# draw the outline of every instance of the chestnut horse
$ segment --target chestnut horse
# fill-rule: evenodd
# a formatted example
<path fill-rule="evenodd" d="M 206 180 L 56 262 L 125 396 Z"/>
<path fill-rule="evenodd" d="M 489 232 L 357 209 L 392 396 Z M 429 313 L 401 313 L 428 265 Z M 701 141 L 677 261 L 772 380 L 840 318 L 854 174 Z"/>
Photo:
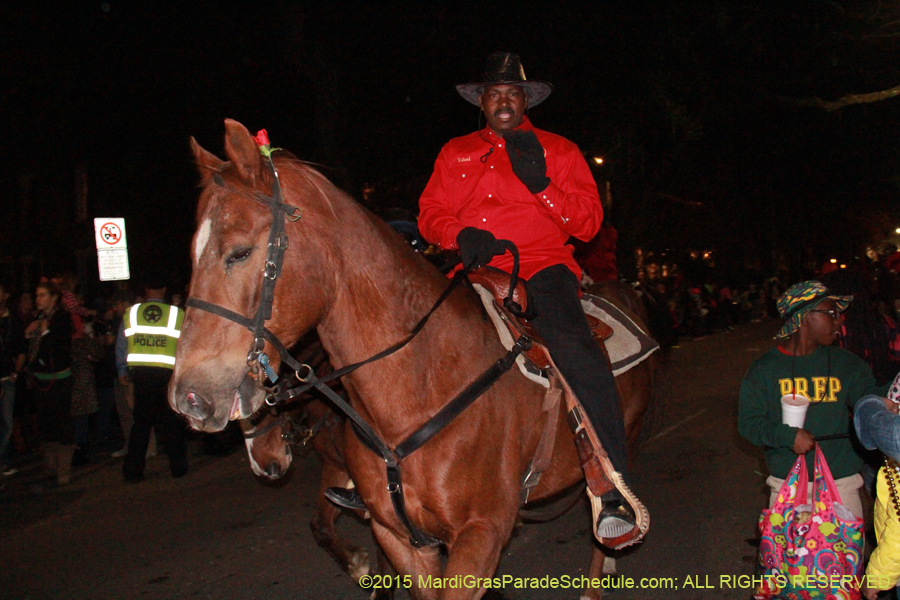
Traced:
<path fill-rule="evenodd" d="M 350 432 L 344 438 L 345 463 L 370 513 L 373 531 L 378 543 L 400 575 L 410 575 L 412 598 L 456 600 L 481 598 L 486 588 L 419 586 L 430 578 L 491 578 L 518 519 L 521 482 L 538 445 L 547 416 L 542 411 L 545 389 L 513 370 L 507 372 L 445 429 L 403 460 L 406 510 L 412 525 L 445 546 L 446 560 L 437 546 L 414 547 L 390 499 L 384 461 Z M 335 370 L 359 361 L 403 339 L 447 287 L 446 278 L 421 256 L 409 249 L 395 232 L 348 197 L 314 169 L 289 157 L 273 157 L 285 203 L 297 208 L 285 225 L 288 238 L 267 330 L 289 348 L 309 328 L 315 328 Z M 342 377 L 352 406 L 389 447 L 396 447 L 505 353 L 475 294 L 460 286 L 444 302 L 417 336 L 401 350 Z M 273 210 L 268 200 L 275 181 L 254 140 L 240 123 L 226 120 L 225 162 L 191 141 L 202 182 L 192 254 L 191 297 L 224 308 L 249 320 L 261 303 L 263 274 L 272 275 L 266 264 Z M 267 392 L 259 386 L 246 393 L 247 351 L 254 339 L 244 326 L 207 311 L 188 307 L 169 389 L 169 403 L 200 431 L 220 431 L 231 418 L 245 418 L 263 404 Z M 583 478 L 572 435 L 563 417 L 559 419 L 552 461 L 529 498 L 533 501 L 551 497 L 578 484 Z M 637 380 L 635 387 L 650 388 L 649 360 L 622 375 Z M 627 410 L 634 395 L 623 389 L 627 431 L 634 432 L 643 410 Z M 590 575 L 599 575 L 603 556 L 595 549 Z M 264 351 L 278 364 L 278 350 L 267 340 Z M 599 589 L 585 592 L 599 598 Z"/>

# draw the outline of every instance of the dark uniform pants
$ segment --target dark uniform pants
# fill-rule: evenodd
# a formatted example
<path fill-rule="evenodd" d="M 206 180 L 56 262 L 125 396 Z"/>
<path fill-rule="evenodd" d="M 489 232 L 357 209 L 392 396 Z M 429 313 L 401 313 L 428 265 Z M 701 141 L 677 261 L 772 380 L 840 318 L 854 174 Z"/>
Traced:
<path fill-rule="evenodd" d="M 570 269 L 563 265 L 556 265 L 539 271 L 527 281 L 533 308 L 538 315 L 530 322 L 543 339 L 557 367 L 579 400 L 614 468 L 628 481 L 626 445 L 623 415 L 614 379 L 608 361 L 592 335 L 579 298 L 580 283 Z"/>
<path fill-rule="evenodd" d="M 173 370 L 161 367 L 136 367 L 131 370 L 134 395 L 134 421 L 128 443 L 128 450 L 123 467 L 123 472 L 126 478 L 137 478 L 143 476 L 151 429 L 155 427 L 168 456 L 172 473 L 183 473 L 187 467 L 187 454 L 184 424 L 168 404 L 167 395 L 168 384 Z"/>

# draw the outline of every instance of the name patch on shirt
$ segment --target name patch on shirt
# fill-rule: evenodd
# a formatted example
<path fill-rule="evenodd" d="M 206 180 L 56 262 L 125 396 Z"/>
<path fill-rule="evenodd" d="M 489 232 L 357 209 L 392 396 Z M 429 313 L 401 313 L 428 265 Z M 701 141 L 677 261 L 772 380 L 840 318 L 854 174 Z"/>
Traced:
<path fill-rule="evenodd" d="M 461 157 L 457 158 L 458 162 L 469 162 L 471 161 L 471 157 Z"/>

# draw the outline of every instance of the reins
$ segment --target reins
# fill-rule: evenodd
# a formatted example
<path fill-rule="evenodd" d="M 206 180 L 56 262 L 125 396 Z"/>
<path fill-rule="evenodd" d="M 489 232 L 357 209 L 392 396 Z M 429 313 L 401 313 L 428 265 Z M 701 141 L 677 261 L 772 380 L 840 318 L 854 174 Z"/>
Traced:
<path fill-rule="evenodd" d="M 493 364 L 465 389 L 405 440 L 392 449 L 384 442 L 360 414 L 346 401 L 325 384 L 399 351 L 413 340 L 440 306 L 466 278 L 474 265 L 469 265 L 455 273 L 451 281 L 431 308 L 419 321 L 405 338 L 369 358 L 340 368 L 322 378 L 318 377 L 313 368 L 294 359 L 277 336 L 265 327 L 265 322 L 271 318 L 275 286 L 281 271 L 288 240 L 282 215 L 293 222 L 302 218 L 300 209 L 284 203 L 278 175 L 272 160 L 267 137 L 263 129 L 255 138 L 273 178 L 273 196 L 256 194 L 255 198 L 269 204 L 272 214 L 260 302 L 253 319 L 246 317 L 231 310 L 197 298 L 189 298 L 185 306 L 206 311 L 241 325 L 252 331 L 254 339 L 247 357 L 248 371 L 238 389 L 242 410 L 250 414 L 249 393 L 240 393 L 254 383 L 249 373 L 259 374 L 260 367 L 274 387 L 268 388 L 259 381 L 254 382 L 269 391 L 265 401 L 269 406 L 276 406 L 315 388 L 329 398 L 350 420 L 364 445 L 381 456 L 386 465 L 388 485 L 387 489 L 398 517 L 410 533 L 410 542 L 414 547 L 433 546 L 443 542 L 420 531 L 410 520 L 406 510 L 401 477 L 400 461 L 430 440 L 468 407 L 510 368 L 519 354 L 531 348 L 531 339 L 521 335 L 504 357 Z M 512 300 L 518 282 L 519 258 L 515 245 L 506 240 L 499 240 L 512 255 L 514 260 L 509 291 L 503 306 L 518 316 L 524 316 L 520 305 Z M 294 370 L 294 377 L 303 384 L 292 388 L 293 378 L 280 381 L 264 350 L 266 339 L 274 346 L 284 363 Z M 217 173 L 213 178 L 214 184 L 226 187 L 223 179 Z M 277 419 L 253 436 L 260 435 L 281 421 Z"/>

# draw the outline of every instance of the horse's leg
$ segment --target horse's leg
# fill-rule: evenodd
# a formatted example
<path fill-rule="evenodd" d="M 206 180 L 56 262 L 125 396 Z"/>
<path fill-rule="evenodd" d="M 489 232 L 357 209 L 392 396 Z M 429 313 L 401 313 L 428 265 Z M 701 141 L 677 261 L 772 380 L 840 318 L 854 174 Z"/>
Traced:
<path fill-rule="evenodd" d="M 587 577 L 591 581 L 595 579 L 600 579 L 605 575 L 613 574 L 615 571 L 615 559 L 606 556 L 598 544 L 593 543 L 591 561 Z M 583 590 L 580 600 L 600 600 L 602 597 L 602 586 L 592 587 L 590 583 Z"/>
<path fill-rule="evenodd" d="M 395 581 L 394 577 L 397 573 L 388 559 L 381 547 L 377 546 L 377 573 L 383 576 L 382 581 L 386 578 L 390 578 L 391 581 Z M 394 596 L 394 585 L 389 588 L 384 588 L 376 590 L 372 593 L 370 600 L 393 600 Z"/>
<path fill-rule="evenodd" d="M 450 582 L 458 575 L 462 581 L 463 577 L 487 578 L 492 577 L 497 567 L 503 546 L 511 534 L 511 527 L 515 522 L 515 516 L 504 521 L 498 520 L 494 522 L 484 520 L 479 522 L 467 524 L 448 548 L 448 558 L 444 577 Z M 483 587 L 474 590 L 462 587 L 457 589 L 447 588 L 440 597 L 443 600 L 476 600 L 482 597 L 487 590 Z M 495 523 L 505 523 L 510 525 L 503 530 Z"/>
<path fill-rule="evenodd" d="M 347 573 L 357 582 L 361 576 L 370 574 L 369 557 L 366 550 L 349 543 L 338 537 L 335 528 L 335 523 L 341 511 L 324 496 L 324 491 L 330 487 L 345 487 L 351 479 L 343 467 L 332 462 L 327 457 L 323 456 L 324 460 L 321 480 L 317 498 L 317 509 L 310 523 L 311 530 L 318 545 L 326 551 L 338 564 Z"/>
<path fill-rule="evenodd" d="M 419 587 L 420 576 L 424 582 L 429 579 L 433 580 L 441 576 L 441 563 L 439 549 L 430 547 L 416 549 L 411 546 L 407 538 L 401 533 L 397 533 L 372 520 L 373 533 L 378 544 L 399 574 L 403 576 L 409 576 L 411 586 L 408 591 L 414 600 L 438 600 L 440 591 L 436 586 L 427 586 Z"/>

